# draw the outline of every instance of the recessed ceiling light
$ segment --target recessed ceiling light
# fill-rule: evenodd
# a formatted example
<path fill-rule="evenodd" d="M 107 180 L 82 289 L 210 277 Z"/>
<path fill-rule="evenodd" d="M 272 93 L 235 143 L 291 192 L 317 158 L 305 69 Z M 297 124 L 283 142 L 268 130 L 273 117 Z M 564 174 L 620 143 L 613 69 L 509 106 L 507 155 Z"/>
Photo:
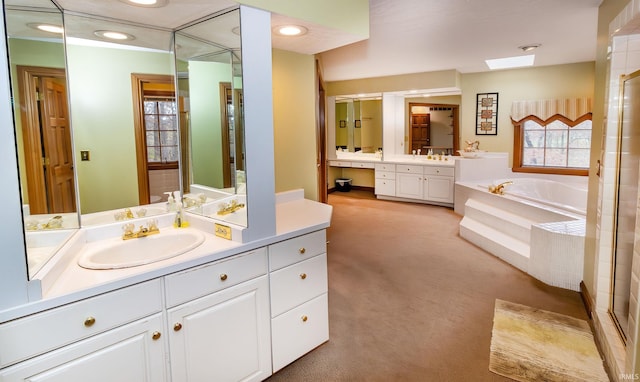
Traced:
<path fill-rule="evenodd" d="M 119 0 L 122 2 L 129 5 L 141 7 L 162 7 L 167 5 L 168 4 L 168 0 Z"/>
<path fill-rule="evenodd" d="M 273 32 L 278 35 L 285 36 L 300 36 L 306 34 L 308 30 L 305 27 L 297 25 L 283 25 L 281 26 L 277 26 L 273 28 Z"/>
<path fill-rule="evenodd" d="M 116 40 L 121 41 L 130 40 L 134 40 L 135 38 L 134 36 L 126 33 L 113 31 L 103 30 L 99 30 L 101 31 L 95 31 L 94 33 L 96 36 L 110 40 Z"/>
<path fill-rule="evenodd" d="M 530 44 L 524 45 L 517 47 L 520 49 L 524 52 L 528 52 L 533 50 L 541 46 L 541 44 L 536 43 L 534 44 Z"/>
<path fill-rule="evenodd" d="M 485 60 L 486 63 L 491 70 L 502 69 L 515 68 L 519 67 L 532 66 L 534 62 L 535 55 L 528 55 L 524 56 L 509 57 L 498 59 L 491 59 Z"/>
<path fill-rule="evenodd" d="M 62 34 L 63 34 L 64 30 L 61 26 L 57 25 L 49 24 L 31 23 L 27 25 L 32 28 L 51 33 Z"/>

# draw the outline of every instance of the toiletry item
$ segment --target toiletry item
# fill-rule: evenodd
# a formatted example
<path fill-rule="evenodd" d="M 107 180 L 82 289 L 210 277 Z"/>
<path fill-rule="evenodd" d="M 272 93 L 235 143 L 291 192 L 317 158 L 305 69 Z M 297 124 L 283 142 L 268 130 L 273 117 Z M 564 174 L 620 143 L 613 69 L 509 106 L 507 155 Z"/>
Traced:
<path fill-rule="evenodd" d="M 172 197 L 172 192 L 164 192 L 164 194 L 168 195 L 167 199 L 166 208 L 167 212 L 170 212 L 175 211 L 175 201 L 173 195 Z"/>
<path fill-rule="evenodd" d="M 174 191 L 173 195 L 174 195 L 175 204 L 176 208 L 176 214 L 173 226 L 176 228 L 184 228 L 189 226 L 188 222 L 184 219 L 182 198 L 180 192 L 181 191 Z"/>

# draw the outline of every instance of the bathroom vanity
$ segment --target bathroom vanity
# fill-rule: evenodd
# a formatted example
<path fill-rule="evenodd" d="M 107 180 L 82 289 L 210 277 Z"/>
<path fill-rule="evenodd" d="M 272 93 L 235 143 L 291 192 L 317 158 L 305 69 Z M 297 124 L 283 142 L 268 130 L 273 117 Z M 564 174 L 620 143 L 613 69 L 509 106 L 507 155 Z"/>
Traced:
<path fill-rule="evenodd" d="M 331 219 L 331 206 L 303 199 L 303 191 L 299 190 L 278 195 L 276 207 L 276 236 L 254 242 L 242 243 L 219 238 L 204 230 L 205 241 L 195 249 L 170 259 L 131 268 L 104 270 L 84 269 L 77 264 L 83 250 L 73 251 L 79 245 L 71 240 L 43 270 L 55 280 L 41 280 L 45 289 L 44 299 L 49 301 L 52 308 L 18 317 L 2 314 L 0 331 L 0 381 L 39 380 L 43 381 L 64 380 L 138 381 L 229 380 L 260 381 L 324 342 L 328 340 L 327 255 L 325 230 Z M 194 230 L 207 227 L 210 223 L 200 216 L 190 215 L 191 228 L 175 228 L 161 224 L 160 231 L 176 229 Z M 95 232 L 78 231 L 79 235 L 108 235 L 103 228 L 90 228 Z"/>

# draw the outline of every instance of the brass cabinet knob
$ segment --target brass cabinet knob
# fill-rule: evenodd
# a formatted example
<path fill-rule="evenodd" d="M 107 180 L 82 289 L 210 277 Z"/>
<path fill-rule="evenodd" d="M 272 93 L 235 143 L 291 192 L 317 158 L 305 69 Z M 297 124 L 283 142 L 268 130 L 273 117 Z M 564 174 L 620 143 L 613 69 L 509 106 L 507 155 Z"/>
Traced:
<path fill-rule="evenodd" d="M 95 324 L 96 319 L 93 317 L 87 317 L 84 322 L 84 326 L 86 327 L 90 327 Z"/>
<path fill-rule="evenodd" d="M 182 324 L 180 323 L 175 323 L 173 327 L 173 330 L 176 331 L 180 331 L 182 328 Z"/>
<path fill-rule="evenodd" d="M 303 247 L 300 247 L 302 248 L 298 248 L 300 249 L 298 250 L 300 254 L 304 254 L 306 251 L 307 250 Z"/>
<path fill-rule="evenodd" d="M 303 280 L 307 278 L 307 277 L 306 273 L 302 273 L 301 275 L 300 273 L 300 278 Z"/>
<path fill-rule="evenodd" d="M 154 333 L 153 331 L 152 338 L 153 340 L 157 340 L 161 337 L 161 333 L 157 331 L 155 331 Z"/>
<path fill-rule="evenodd" d="M 303 322 L 306 322 L 308 319 L 309 318 L 305 315 L 304 314 L 301 318 Z"/>
<path fill-rule="evenodd" d="M 220 276 L 220 280 L 223 281 L 227 280 L 228 277 L 227 274 L 221 274 Z"/>

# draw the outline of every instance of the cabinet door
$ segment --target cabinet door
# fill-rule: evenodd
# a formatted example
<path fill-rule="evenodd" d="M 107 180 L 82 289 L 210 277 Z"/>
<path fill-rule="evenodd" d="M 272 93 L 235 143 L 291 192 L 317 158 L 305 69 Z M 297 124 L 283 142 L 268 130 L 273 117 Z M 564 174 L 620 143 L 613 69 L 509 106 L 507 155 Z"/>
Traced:
<path fill-rule="evenodd" d="M 375 194 L 377 195 L 396 196 L 396 181 L 392 179 L 383 179 L 375 178 Z"/>
<path fill-rule="evenodd" d="M 423 186 L 422 175 L 418 174 L 402 173 L 398 172 L 396 175 L 396 197 L 402 197 L 416 199 L 423 199 Z"/>
<path fill-rule="evenodd" d="M 168 311 L 170 331 L 169 342 L 172 381 L 260 381 L 271 375 L 270 322 L 268 284 L 267 276 L 262 276 L 253 280 L 220 291 L 176 307 Z"/>
<path fill-rule="evenodd" d="M 163 325 L 161 313 L 100 334 L 4 369 L 0 373 L 0 381 L 7 382 L 23 381 L 40 382 L 60 382 L 81 381 L 102 382 L 125 381 L 136 381 L 153 382 L 166 380 L 165 353 L 164 341 L 160 338 Z"/>
<path fill-rule="evenodd" d="M 425 190 L 424 198 L 425 200 L 442 202 L 449 203 L 453 203 L 454 196 L 453 187 L 454 183 L 453 178 L 447 177 L 425 176 L 425 185 L 424 192 Z"/>

